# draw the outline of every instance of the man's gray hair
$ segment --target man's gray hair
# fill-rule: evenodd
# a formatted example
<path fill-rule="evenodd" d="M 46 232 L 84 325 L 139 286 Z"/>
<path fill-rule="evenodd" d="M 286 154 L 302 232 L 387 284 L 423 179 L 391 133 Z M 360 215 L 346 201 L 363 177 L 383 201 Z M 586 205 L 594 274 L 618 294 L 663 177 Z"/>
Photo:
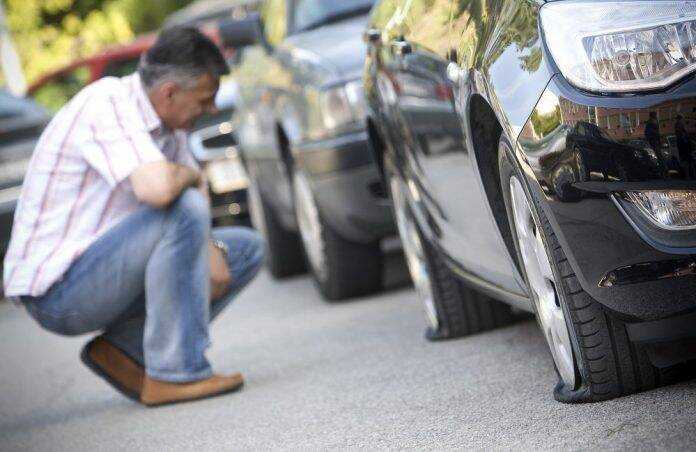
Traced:
<path fill-rule="evenodd" d="M 229 73 L 229 68 L 217 46 L 208 38 L 195 28 L 191 27 L 174 27 L 162 31 L 154 45 L 141 56 L 138 69 L 143 84 L 148 89 L 165 82 L 174 82 L 186 89 L 194 88 L 199 77 L 207 73 L 216 78 Z"/>
<path fill-rule="evenodd" d="M 188 67 L 184 67 L 168 64 L 154 64 L 148 63 L 144 54 L 140 59 L 138 67 L 138 71 L 144 86 L 149 89 L 166 82 L 174 82 L 185 89 L 190 89 L 196 86 L 197 80 L 201 76 L 209 71 L 202 71 L 196 68 Z"/>

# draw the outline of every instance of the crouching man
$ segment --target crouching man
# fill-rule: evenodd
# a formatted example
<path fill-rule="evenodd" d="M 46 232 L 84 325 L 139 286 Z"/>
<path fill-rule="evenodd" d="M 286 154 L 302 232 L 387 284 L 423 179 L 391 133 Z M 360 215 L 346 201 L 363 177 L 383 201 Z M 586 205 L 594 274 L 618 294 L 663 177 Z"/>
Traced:
<path fill-rule="evenodd" d="M 4 263 L 4 294 L 22 303 L 39 325 L 61 335 L 76 335 L 94 331 L 103 332 L 85 345 L 81 355 L 83 362 L 120 392 L 147 405 L 158 405 L 227 393 L 243 386 L 242 375 L 215 375 L 204 353 L 209 344 L 209 324 L 256 275 L 263 258 L 263 242 L 252 229 L 228 227 L 211 229 L 207 184 L 187 146 L 187 131 L 201 114 L 212 112 L 220 77 L 229 70 L 216 45 L 194 28 L 174 28 L 162 32 L 153 47 L 142 57 L 137 73 L 121 78 L 106 77 L 85 88 L 58 112 L 40 138 L 30 163 L 15 216 L 11 241 Z"/>

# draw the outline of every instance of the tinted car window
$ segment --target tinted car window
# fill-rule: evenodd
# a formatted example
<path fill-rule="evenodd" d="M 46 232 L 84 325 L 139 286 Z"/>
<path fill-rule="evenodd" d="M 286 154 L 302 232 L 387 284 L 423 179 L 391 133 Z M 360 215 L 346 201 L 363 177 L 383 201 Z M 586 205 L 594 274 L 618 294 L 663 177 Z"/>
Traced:
<path fill-rule="evenodd" d="M 370 20 L 371 26 L 375 27 L 383 31 L 396 12 L 399 5 L 398 0 L 381 0 L 372 10 Z"/>
<path fill-rule="evenodd" d="M 338 18 L 348 13 L 358 10 L 362 10 L 371 7 L 374 2 L 373 0 L 345 0 L 328 2 L 324 0 L 296 0 L 294 4 L 293 19 L 295 30 L 302 30 L 329 21 L 334 18 Z"/>
<path fill-rule="evenodd" d="M 56 112 L 84 87 L 89 81 L 90 75 L 88 67 L 80 67 L 72 71 L 62 74 L 47 82 L 34 92 L 34 99 L 51 111 Z"/>

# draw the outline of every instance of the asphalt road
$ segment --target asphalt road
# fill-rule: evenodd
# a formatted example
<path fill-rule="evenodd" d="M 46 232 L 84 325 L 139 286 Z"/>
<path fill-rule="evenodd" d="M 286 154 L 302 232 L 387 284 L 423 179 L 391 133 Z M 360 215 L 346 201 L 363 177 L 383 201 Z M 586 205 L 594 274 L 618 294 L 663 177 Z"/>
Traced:
<path fill-rule="evenodd" d="M 44 332 L 30 320 L 24 311 L 0 302 L 0 450 L 196 450 L 396 448 L 438 449 L 463 448 L 533 448 L 592 449 L 597 448 L 692 449 L 696 447 L 696 381 L 604 403 L 580 406 L 561 405 L 550 396 L 555 377 L 543 338 L 532 320 L 473 337 L 442 343 L 427 343 L 422 336 L 424 322 L 417 296 L 411 288 L 400 286 L 378 296 L 330 306 L 320 300 L 307 276 L 276 283 L 263 273 L 214 324 L 210 358 L 219 371 L 242 370 L 248 383 L 242 392 L 208 400 L 153 409 L 144 408 L 120 396 L 81 365 L 77 356 L 86 337 L 60 338 Z"/>

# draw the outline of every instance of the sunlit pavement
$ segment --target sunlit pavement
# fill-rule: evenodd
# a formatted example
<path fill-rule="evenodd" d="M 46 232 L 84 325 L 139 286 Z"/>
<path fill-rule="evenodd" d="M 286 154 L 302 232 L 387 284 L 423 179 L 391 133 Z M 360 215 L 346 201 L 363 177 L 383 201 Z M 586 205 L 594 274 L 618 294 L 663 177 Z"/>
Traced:
<path fill-rule="evenodd" d="M 242 392 L 208 400 L 153 409 L 144 408 L 122 397 L 78 363 L 78 351 L 88 337 L 62 338 L 41 331 L 23 311 L 5 302 L 0 305 L 0 450 L 192 450 L 210 450 L 328 448 L 565 448 L 626 447 L 684 449 L 696 447 L 696 381 L 601 404 L 570 406 L 557 403 L 550 397 L 555 378 L 548 352 L 535 323 L 528 321 L 474 337 L 442 343 L 428 343 L 422 338 L 423 318 L 416 294 L 408 287 L 398 287 L 378 296 L 332 305 L 321 301 L 307 276 L 273 283 L 265 272 L 214 325 L 209 357 L 219 371 L 243 371 L 248 383 Z"/>

